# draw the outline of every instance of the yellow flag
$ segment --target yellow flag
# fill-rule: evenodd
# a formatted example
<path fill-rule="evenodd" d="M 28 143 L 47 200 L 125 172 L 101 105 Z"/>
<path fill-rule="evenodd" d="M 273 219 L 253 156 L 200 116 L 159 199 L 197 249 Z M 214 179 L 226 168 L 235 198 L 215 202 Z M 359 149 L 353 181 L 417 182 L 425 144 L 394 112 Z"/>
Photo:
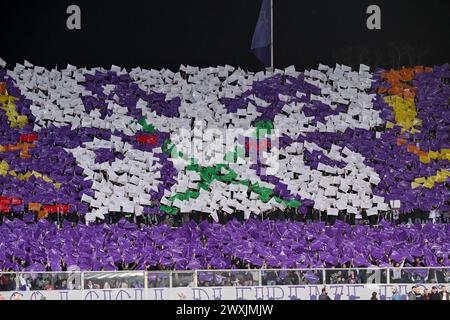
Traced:
<path fill-rule="evenodd" d="M 0 164 L 0 175 L 5 176 L 7 174 L 9 167 L 8 163 L 4 160 L 2 160 L 2 162 Z"/>
<path fill-rule="evenodd" d="M 412 183 L 411 181 L 411 188 L 414 189 L 419 188 L 417 187 L 421 186 L 421 184 L 417 183 L 413 181 Z"/>
<path fill-rule="evenodd" d="M 430 181 L 432 180 L 427 180 L 423 185 L 424 187 L 430 189 L 434 187 L 434 182 Z"/>

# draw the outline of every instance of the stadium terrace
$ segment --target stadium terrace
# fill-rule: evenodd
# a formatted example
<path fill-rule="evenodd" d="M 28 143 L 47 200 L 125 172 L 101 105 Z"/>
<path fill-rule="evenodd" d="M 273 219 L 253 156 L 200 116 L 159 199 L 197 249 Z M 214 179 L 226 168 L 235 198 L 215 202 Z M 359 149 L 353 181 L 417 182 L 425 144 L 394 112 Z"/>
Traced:
<path fill-rule="evenodd" d="M 340 64 L 299 72 L 292 67 L 272 72 L 247 72 L 228 65 L 201 69 L 182 65 L 178 71 L 112 68 L 79 68 L 69 65 L 63 70 L 49 70 L 26 62 L 8 70 L 3 62 L 0 71 L 0 270 L 8 271 L 65 271 L 77 266 L 83 270 L 179 270 L 239 268 L 285 268 L 399 266 L 449 266 L 449 172 L 450 149 L 449 129 L 450 65 L 393 70 L 375 69 L 362 65 L 356 70 Z"/>

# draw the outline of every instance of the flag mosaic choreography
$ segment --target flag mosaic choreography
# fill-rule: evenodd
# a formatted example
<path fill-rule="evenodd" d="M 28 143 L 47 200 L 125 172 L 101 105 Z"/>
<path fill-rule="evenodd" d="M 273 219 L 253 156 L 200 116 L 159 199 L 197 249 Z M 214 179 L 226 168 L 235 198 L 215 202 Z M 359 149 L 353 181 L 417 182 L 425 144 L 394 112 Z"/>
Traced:
<path fill-rule="evenodd" d="M 0 68 L 0 213 L 4 216 L 21 216 L 24 220 L 5 221 L 0 228 L 0 252 L 3 270 L 59 270 L 62 264 L 80 264 L 85 270 L 116 269 L 120 263 L 137 264 L 132 268 L 143 268 L 149 265 L 176 269 L 227 268 L 243 264 L 274 267 L 317 267 L 350 263 L 354 266 L 365 266 L 373 263 L 390 265 L 420 257 L 427 266 L 448 265 L 448 226 L 428 225 L 413 228 L 386 226 L 377 230 L 362 226 L 312 224 L 260 221 L 262 214 L 275 210 L 288 210 L 303 216 L 312 208 L 327 216 L 335 216 L 344 210 L 355 217 L 362 208 L 370 216 L 378 216 L 393 208 L 408 216 L 418 209 L 449 211 L 449 120 L 448 113 L 450 68 L 448 64 L 429 68 L 417 67 L 410 70 L 372 70 L 363 64 L 356 70 L 340 64 L 300 72 L 291 67 L 273 72 L 248 72 L 227 65 L 202 69 L 183 65 L 178 71 L 112 68 L 79 68 L 69 65 L 63 70 L 49 70 L 26 62 L 11 69 Z M 116 215 L 134 218 L 166 215 L 177 216 L 196 211 L 205 214 L 210 221 L 198 225 L 190 224 L 175 231 L 159 226 L 141 228 L 122 219 L 118 224 L 96 226 L 95 221 L 105 221 Z M 79 216 L 85 222 L 74 227 L 66 225 L 60 230 L 45 219 L 56 215 Z M 231 221 L 224 225 L 217 223 L 221 214 L 232 217 L 242 212 L 245 222 Z M 235 132 L 240 132 L 230 143 L 220 139 L 222 132 Z M 209 239 L 208 249 L 202 248 L 201 237 Z"/>

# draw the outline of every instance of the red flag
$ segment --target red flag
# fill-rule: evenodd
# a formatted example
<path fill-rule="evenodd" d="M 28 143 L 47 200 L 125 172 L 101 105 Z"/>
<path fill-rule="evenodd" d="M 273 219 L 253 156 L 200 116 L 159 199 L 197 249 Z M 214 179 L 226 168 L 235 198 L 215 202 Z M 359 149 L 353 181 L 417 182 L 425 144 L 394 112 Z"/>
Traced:
<path fill-rule="evenodd" d="M 157 143 L 156 136 L 154 135 L 149 136 L 147 135 L 139 135 L 141 136 L 137 136 L 136 139 L 138 143 L 149 144 L 156 145 Z"/>
<path fill-rule="evenodd" d="M 37 135 L 35 134 L 20 134 L 20 142 L 28 143 L 32 143 L 37 140 Z"/>

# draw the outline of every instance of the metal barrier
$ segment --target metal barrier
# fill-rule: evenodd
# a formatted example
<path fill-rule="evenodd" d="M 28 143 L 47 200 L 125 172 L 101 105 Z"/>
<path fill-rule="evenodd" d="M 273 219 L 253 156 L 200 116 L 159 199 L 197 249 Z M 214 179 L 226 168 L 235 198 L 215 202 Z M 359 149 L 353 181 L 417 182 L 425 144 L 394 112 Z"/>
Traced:
<path fill-rule="evenodd" d="M 356 284 L 387 284 L 396 283 L 411 284 L 416 283 L 429 284 L 450 282 L 450 267 L 435 267 L 421 268 L 406 267 L 402 268 L 369 268 L 293 269 L 238 269 L 216 270 L 170 271 L 96 271 L 38 272 L 6 272 L 0 273 L 0 291 L 67 290 L 143 288 L 216 287 L 247 286 L 302 285 Z"/>

